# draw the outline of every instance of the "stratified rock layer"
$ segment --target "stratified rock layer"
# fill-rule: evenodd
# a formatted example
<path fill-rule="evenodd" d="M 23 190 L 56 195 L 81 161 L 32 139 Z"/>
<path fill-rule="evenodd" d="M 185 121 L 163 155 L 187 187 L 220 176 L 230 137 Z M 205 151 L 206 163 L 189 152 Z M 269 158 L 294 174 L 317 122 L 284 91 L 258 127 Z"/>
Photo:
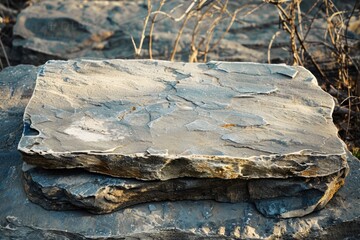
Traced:
<path fill-rule="evenodd" d="M 107 213 L 141 203 L 169 200 L 215 200 L 221 202 L 254 202 L 258 210 L 265 216 L 286 218 L 303 216 L 323 207 L 331 199 L 333 195 L 343 184 L 345 172 L 336 175 L 308 180 L 300 179 L 277 180 L 273 179 L 250 180 L 234 179 L 230 180 L 218 179 L 192 179 L 188 178 L 163 181 L 142 181 L 130 179 L 122 179 L 81 171 L 45 170 L 24 165 L 25 189 L 30 200 L 41 205 L 46 209 L 63 210 L 82 208 L 94 213 Z"/>
<path fill-rule="evenodd" d="M 95 215 L 80 211 L 48 211 L 29 201 L 24 193 L 21 180 L 21 161 L 18 155 L 1 152 L 0 171 L 0 201 L 7 204 L 0 204 L 0 236 L 4 239 L 112 239 L 134 238 L 143 239 L 149 238 L 158 239 L 247 239 L 251 238 L 260 239 L 278 238 L 283 239 L 356 239 L 360 237 L 359 224 L 360 210 L 360 187 L 358 183 L 360 163 L 356 158 L 349 156 L 349 163 L 351 170 L 346 183 L 324 209 L 301 218 L 282 219 L 268 218 L 259 213 L 252 203 L 245 202 L 235 203 L 222 203 L 211 201 L 186 201 L 151 203 L 141 204 L 108 214 L 102 215 Z"/>
<path fill-rule="evenodd" d="M 337 129 L 330 119 L 334 105 L 331 96 L 321 90 L 312 74 L 302 67 L 245 63 L 212 62 L 207 64 L 191 64 L 141 60 L 81 60 L 77 61 L 51 61 L 44 65 L 40 71 L 34 93 L 24 114 L 25 130 L 18 147 L 27 163 L 47 168 L 83 168 L 90 171 L 120 177 L 148 180 L 165 180 L 182 177 L 235 179 L 286 178 L 294 177 L 313 178 L 341 173 L 347 166 L 343 143 L 337 136 Z"/>

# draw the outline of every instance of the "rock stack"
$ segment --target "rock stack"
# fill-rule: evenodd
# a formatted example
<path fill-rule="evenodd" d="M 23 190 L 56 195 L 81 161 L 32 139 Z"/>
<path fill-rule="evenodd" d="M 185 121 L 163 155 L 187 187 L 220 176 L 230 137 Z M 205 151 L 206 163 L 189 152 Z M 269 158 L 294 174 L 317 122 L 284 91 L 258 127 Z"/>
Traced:
<path fill-rule="evenodd" d="M 253 238 L 317 236 L 322 228 L 331 228 L 335 213 L 330 209 L 311 217 L 309 214 L 324 207 L 344 183 L 348 170 L 348 163 L 360 165 L 348 152 L 339 138 L 331 117 L 334 106 L 333 99 L 319 88 L 313 75 L 302 67 L 245 63 L 211 62 L 204 64 L 177 63 L 162 61 L 136 60 L 71 60 L 67 61 L 49 61 L 38 70 L 34 92 L 24 112 L 24 129 L 18 147 L 24 162 L 22 169 L 24 189 L 30 202 L 26 202 L 24 194 L 18 189 L 20 169 L 14 166 L 12 176 L 7 174 L 1 187 L 6 185 L 18 194 L 18 200 L 8 203 L 13 210 L 0 209 L 0 233 L 8 237 L 82 239 L 154 238 L 158 239 L 241 238 Z M 2 199 L 6 201 L 11 191 L 3 193 Z M 325 222 L 319 227 L 319 218 Z M 310 226 L 302 226 L 306 221 Z"/>

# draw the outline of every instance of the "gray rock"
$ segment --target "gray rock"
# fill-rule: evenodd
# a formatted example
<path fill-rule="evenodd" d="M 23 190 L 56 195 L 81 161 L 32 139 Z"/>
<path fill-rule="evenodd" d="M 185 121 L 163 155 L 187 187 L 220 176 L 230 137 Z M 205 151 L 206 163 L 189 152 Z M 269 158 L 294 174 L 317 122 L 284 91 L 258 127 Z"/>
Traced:
<path fill-rule="evenodd" d="M 221 203 L 210 201 L 185 201 L 142 204 L 131 207 L 109 214 L 95 216 L 82 211 L 47 211 L 28 200 L 22 186 L 21 171 L 22 162 L 20 156 L 16 151 L 14 144 L 9 144 L 6 149 L 0 148 L 0 203 L 0 239 L 129 239 L 236 239 L 241 238 L 272 239 L 360 239 L 360 201 L 360 187 L 358 183 L 360 178 L 360 161 L 352 156 L 348 155 L 348 162 L 351 170 L 344 185 L 324 209 L 301 218 L 283 219 L 266 218 L 258 212 L 253 204 L 247 202 L 235 203 Z M 24 80 L 30 74 L 22 75 L 18 70 L 19 66 L 7 72 L 6 76 L 10 79 L 17 79 L 31 85 L 32 79 Z M 8 86 L 16 86 L 15 91 L 23 92 L 22 84 L 17 85 L 15 81 L 9 81 Z M 12 132 L 5 128 L 0 128 L 0 136 L 7 136 Z M 27 98 L 23 98 L 18 104 L 12 106 L 22 108 Z M 21 115 L 17 114 L 14 122 L 22 122 Z M 4 80 L 5 75 L 1 75 L 0 82 Z M 3 83 L 0 87 L 3 92 L 5 88 Z M 11 113 L 2 120 L 9 118 Z M 262 183 L 258 181 L 257 188 Z M 283 192 L 287 192 L 285 186 Z M 11 108 L 6 110 L 11 112 Z"/>
<path fill-rule="evenodd" d="M 331 117 L 334 106 L 331 96 L 321 90 L 312 74 L 302 67 L 245 63 L 214 62 L 206 64 L 191 64 L 141 60 L 80 60 L 76 61 L 50 61 L 41 68 L 34 94 L 24 114 L 25 129 L 18 148 L 22 153 L 24 160 L 30 164 L 48 168 L 83 168 L 90 171 L 120 177 L 148 180 L 165 180 L 182 177 L 241 179 L 275 178 L 284 179 L 293 177 L 314 178 L 342 174 L 347 167 L 344 143 L 339 138 Z"/>
<path fill-rule="evenodd" d="M 142 181 L 130 179 L 124 179 L 89 173 L 77 170 L 70 171 L 56 170 L 51 171 L 32 167 L 24 165 L 25 190 L 30 200 L 48 209 L 57 210 L 67 210 L 81 208 L 97 214 L 107 213 L 141 203 L 169 200 L 215 200 L 221 202 L 254 202 L 258 210 L 265 216 L 286 218 L 303 216 L 324 207 L 327 202 L 343 183 L 344 176 L 339 175 L 308 180 L 300 179 L 278 180 L 272 179 L 250 180 L 235 179 L 231 180 L 217 179 L 176 179 L 165 181 Z M 203 214 L 206 219 L 210 215 L 211 211 L 206 210 Z M 150 204 L 149 211 L 156 211 L 156 207 Z"/>
<path fill-rule="evenodd" d="M 82 57 L 105 58 L 110 54 L 113 58 L 120 57 L 132 57 L 134 52 L 131 41 L 131 35 L 137 37 L 142 28 L 142 19 L 146 13 L 146 8 L 141 7 L 140 1 L 125 1 L 120 3 L 116 1 L 68 1 L 41 1 L 23 10 L 18 16 L 17 22 L 14 28 L 14 34 L 16 38 L 13 42 L 13 46 L 23 48 L 24 54 L 23 62 L 30 62 L 34 64 L 40 64 L 49 59 L 62 59 Z M 132 16 L 128 13 L 133 11 L 139 15 Z"/>
<path fill-rule="evenodd" d="M 240 179 L 231 180 L 217 179 L 176 179 L 165 181 L 143 181 L 128 179 L 115 178 L 103 175 L 88 173 L 83 171 L 59 170 L 50 171 L 37 168 L 31 168 L 24 171 L 25 189 L 30 200 L 41 205 L 46 209 L 63 210 L 82 208 L 96 214 L 112 212 L 116 210 L 141 203 L 168 200 L 196 200 L 207 199 L 225 202 L 237 202 L 249 200 L 249 195 L 247 189 L 247 182 Z M 157 210 L 155 206 L 150 204 L 148 209 L 151 211 Z"/>
<path fill-rule="evenodd" d="M 360 161 L 350 155 L 348 160 L 351 170 L 346 183 L 324 209 L 301 218 L 281 219 L 268 218 L 259 213 L 253 204 L 247 202 L 235 203 L 220 203 L 212 201 L 188 201 L 166 202 L 136 205 L 110 214 L 100 215 L 94 215 L 81 211 L 48 211 L 35 204 L 29 202 L 22 187 L 21 176 L 21 162 L 19 157 L 13 153 L 9 154 L 1 152 L 0 171 L 0 201 L 7 204 L 0 204 L 0 233 L 1 239 L 121 239 L 125 238 L 146 239 L 233 239 L 246 238 L 267 239 L 271 238 L 292 239 L 356 239 L 360 237 L 359 223 L 360 215 L 360 204 L 359 200 L 360 188 L 358 182 L 360 178 Z"/>
<path fill-rule="evenodd" d="M 131 58 L 135 56 L 131 36 L 139 45 L 143 24 L 143 20 L 147 13 L 147 8 L 143 0 L 128 1 L 47 0 L 43 0 L 33 4 L 20 13 L 14 29 L 14 46 L 21 50 L 22 59 L 17 59 L 23 63 L 42 64 L 47 60 L 56 59 L 91 58 Z M 260 32 L 256 26 L 262 24 L 255 13 L 253 17 L 249 16 L 240 24 L 235 22 L 233 30 L 208 57 L 216 59 L 228 59 L 250 61 L 265 61 L 268 43 L 279 26 L 275 23 L 272 27 L 262 26 Z M 175 38 L 182 22 L 175 22 L 161 15 L 154 30 L 153 45 L 153 57 L 168 59 L 173 48 Z M 178 49 L 180 59 L 187 61 L 189 57 L 192 28 L 185 27 Z M 167 1 L 163 10 L 169 12 L 176 6 L 176 10 L 171 12 L 175 16 L 180 16 L 188 6 L 188 1 Z M 277 20 L 277 11 L 272 5 L 262 7 L 264 13 L 261 20 L 272 18 Z M 222 35 L 228 25 L 228 21 L 221 21 L 213 35 L 213 44 Z M 200 26 L 201 33 L 199 39 L 205 36 L 212 19 Z M 148 36 L 143 45 L 142 57 L 148 57 Z M 153 5 L 153 11 L 156 10 L 160 1 L 154 0 Z M 259 51 L 259 40 L 263 46 L 265 51 Z M 189 26 L 194 26 L 194 18 L 190 20 Z M 254 32 L 250 29 L 257 29 L 257 33 L 254 39 Z M 251 7 L 247 7 L 242 11 L 246 12 Z M 241 44 L 251 45 L 246 48 Z M 145 33 L 148 34 L 150 25 Z"/>
<path fill-rule="evenodd" d="M 26 106 L 32 94 L 35 85 L 35 81 L 37 74 L 37 68 L 30 65 L 20 65 L 16 67 L 10 67 L 3 69 L 0 73 L 0 128 L 3 132 L 0 135 L 0 150 L 5 150 L 11 148 L 15 148 L 17 145 L 21 135 L 23 127 L 22 117 Z"/>

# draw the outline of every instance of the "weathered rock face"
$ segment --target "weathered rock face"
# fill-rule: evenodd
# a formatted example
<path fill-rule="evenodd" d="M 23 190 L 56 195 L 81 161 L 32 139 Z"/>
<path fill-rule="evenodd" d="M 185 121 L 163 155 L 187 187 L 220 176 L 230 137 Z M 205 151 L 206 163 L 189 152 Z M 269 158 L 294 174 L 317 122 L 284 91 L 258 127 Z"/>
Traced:
<path fill-rule="evenodd" d="M 300 218 L 284 219 L 266 218 L 256 208 L 260 209 L 265 204 L 257 201 L 256 206 L 250 202 L 230 203 L 222 203 L 211 201 L 188 201 L 166 202 L 139 204 L 110 214 L 102 215 L 92 215 L 82 211 L 48 211 L 29 201 L 23 189 L 21 168 L 22 164 L 20 157 L 16 152 L 15 144 L 9 144 L 4 148 L 0 148 L 0 202 L 5 204 L 0 204 L 0 239 L 111 239 L 136 238 L 143 239 L 147 238 L 166 239 L 233 239 L 246 238 L 267 239 L 271 238 L 292 239 L 360 239 L 359 225 L 360 213 L 360 190 L 358 182 L 360 175 L 360 162 L 350 154 L 347 157 L 351 171 L 344 185 L 324 209 Z M 2 99 L 1 104 L 13 101 L 10 108 L 3 108 L 5 123 L 10 118 L 16 125 L 22 121 L 22 114 L 11 115 L 14 109 L 23 109 L 26 102 L 34 84 L 36 72 L 35 68 L 31 71 L 25 70 L 32 67 L 19 66 L 15 68 L 10 68 L 0 73 L 0 87 L 2 93 L 6 93 L 8 89 L 13 89 L 14 95 L 1 95 Z M 300 197 L 302 190 L 309 186 L 320 186 L 313 177 L 307 181 L 299 182 L 295 179 L 278 182 L 274 179 L 262 179 L 254 180 L 248 185 L 249 197 L 262 200 L 264 196 L 273 198 L 282 201 L 279 196 L 286 197 L 291 195 Z M 75 170 L 60 170 L 57 175 L 53 173 L 49 175 L 49 170 L 29 169 L 24 173 L 34 176 L 31 181 L 58 186 L 63 187 L 67 185 L 53 185 L 60 182 L 60 176 L 79 179 L 80 174 L 72 175 Z M 327 185 L 336 184 L 335 174 L 318 180 Z M 0 135 L 7 139 L 11 136 L 13 131 L 6 127 L 0 129 Z M 104 180 L 104 176 L 96 175 L 98 180 Z M 88 177 L 96 174 L 81 172 Z M 114 182 L 122 179 L 107 178 Z M 121 181 L 138 182 L 134 180 L 124 179 Z M 70 182 L 75 189 L 80 186 Z M 17 82 L 9 81 L 5 79 L 17 79 Z M 278 190 L 273 189 L 274 184 L 278 186 Z M 322 192 L 326 188 L 323 184 L 324 188 L 318 187 Z M 316 190 L 311 197 L 316 198 Z M 95 186 L 99 186 L 106 181 L 100 182 Z M 72 194 L 81 195 L 72 190 Z M 151 182 L 140 182 L 145 185 Z M 71 200 L 71 195 L 66 197 Z M 18 100 L 13 96 L 19 96 Z M 228 198 L 233 199 L 233 195 Z"/>
<path fill-rule="evenodd" d="M 30 200 L 39 204 L 47 209 L 64 210 L 83 208 L 95 213 L 106 213 L 126 207 L 145 202 L 151 202 L 167 200 L 191 200 L 212 199 L 225 202 L 237 202 L 249 200 L 246 181 L 238 179 L 233 180 L 213 179 L 177 179 L 165 181 L 143 181 L 128 179 L 115 178 L 103 175 L 88 173 L 83 171 L 69 170 L 65 172 L 62 170 L 52 170 L 52 171 L 36 168 L 32 168 L 24 170 L 25 188 Z"/>
<path fill-rule="evenodd" d="M 127 238 L 186 239 L 233 239 L 246 238 L 267 239 L 271 238 L 292 239 L 356 239 L 360 237 L 359 225 L 360 209 L 359 195 L 360 189 L 358 184 L 360 164 L 359 160 L 350 156 L 348 160 L 351 170 L 346 183 L 324 209 L 301 218 L 281 219 L 268 218 L 259 213 L 252 203 L 247 202 L 233 203 L 222 203 L 211 201 L 186 201 L 151 203 L 142 204 L 127 208 L 110 214 L 100 215 L 94 215 L 81 211 L 48 211 L 35 204 L 29 202 L 22 188 L 21 175 L 21 162 L 18 156 L 14 155 L 5 156 L 2 151 L 0 165 L 0 201 L 7 204 L 0 204 L 0 236 L 4 239 L 117 239 Z"/>
<path fill-rule="evenodd" d="M 228 180 L 220 179 L 176 179 L 165 181 L 142 181 L 109 177 L 104 175 L 87 173 L 83 171 L 57 170 L 52 171 L 36 168 L 29 168 L 25 166 L 24 177 L 25 189 L 30 200 L 41 205 L 46 209 L 63 210 L 82 208 L 94 213 L 108 213 L 123 208 L 146 202 L 152 202 L 168 200 L 215 200 L 221 202 L 254 202 L 259 212 L 268 217 L 279 217 L 286 218 L 303 216 L 323 207 L 343 183 L 344 175 L 331 176 L 327 178 L 313 179 L 306 181 L 302 179 L 277 180 L 271 179 L 254 180 L 250 181 L 239 179 Z"/>
<path fill-rule="evenodd" d="M 140 60 L 107 60 L 101 61 L 83 60 L 79 61 L 51 61 L 42 67 L 38 77 L 34 94 L 25 112 L 25 129 L 18 147 L 27 163 L 47 168 L 80 168 L 113 176 L 146 180 L 163 180 L 184 177 L 236 179 L 281 178 L 297 177 L 310 178 L 327 176 L 345 171 L 347 166 L 344 147 L 331 120 L 331 115 L 334 104 L 332 98 L 318 87 L 315 78 L 305 68 L 259 64 L 214 62 L 206 64 L 190 64 Z"/>

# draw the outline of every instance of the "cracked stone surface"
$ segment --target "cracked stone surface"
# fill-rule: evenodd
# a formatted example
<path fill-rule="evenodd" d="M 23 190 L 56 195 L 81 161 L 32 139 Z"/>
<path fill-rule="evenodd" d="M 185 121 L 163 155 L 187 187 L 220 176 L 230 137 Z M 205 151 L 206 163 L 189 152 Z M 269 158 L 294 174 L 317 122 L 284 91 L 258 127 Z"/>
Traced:
<path fill-rule="evenodd" d="M 80 60 L 76 61 L 50 61 L 42 67 L 39 73 L 34 93 L 24 113 L 25 129 L 18 147 L 27 163 L 47 168 L 83 168 L 89 171 L 120 177 L 148 180 L 165 180 L 182 177 L 237 179 L 284 178 L 297 177 L 310 178 L 328 176 L 344 171 L 347 167 L 345 149 L 331 118 L 334 103 L 331 96 L 321 90 L 312 74 L 302 67 L 245 63 L 211 62 L 207 64 L 190 64 L 161 61 L 135 60 Z"/>
<path fill-rule="evenodd" d="M 117 178 L 81 171 L 45 170 L 26 165 L 23 166 L 25 189 L 30 200 L 48 209 L 55 210 L 67 210 L 81 208 L 97 214 L 107 213 L 141 203 L 169 200 L 215 200 L 219 202 L 254 202 L 258 211 L 267 217 L 275 217 L 286 218 L 303 216 L 324 207 L 334 194 L 343 184 L 345 172 L 325 178 L 317 178 L 306 181 L 299 179 L 278 180 L 272 179 L 249 180 L 235 179 L 230 180 L 218 179 L 192 179 L 188 178 L 163 181 L 143 181 Z"/>
<path fill-rule="evenodd" d="M 149 203 L 140 204 L 105 215 L 95 215 L 82 211 L 49 211 L 29 201 L 23 188 L 21 155 L 16 151 L 16 146 L 19 139 L 15 138 L 15 144 L 2 145 L 0 149 L 0 201 L 7 204 L 0 204 L 0 239 L 6 239 L 118 239 L 236 239 L 243 238 L 268 239 L 346 239 L 359 239 L 360 211 L 359 193 L 360 165 L 359 160 L 349 154 L 347 159 L 350 167 L 350 172 L 346 179 L 346 183 L 323 209 L 300 218 L 280 219 L 264 217 L 257 209 L 255 205 L 249 202 L 229 203 L 221 203 L 209 200 L 199 201 L 185 201 Z M 2 120 L 7 123 L 6 127 L 0 128 L 0 135 L 5 139 L 10 139 L 14 133 L 13 129 L 22 122 L 22 112 L 31 94 L 36 76 L 36 68 L 29 66 L 18 66 L 0 71 L 0 87 L 2 100 L 0 104 L 11 103 L 8 107 L 1 107 L 4 114 Z M 278 197 L 281 191 L 286 195 L 301 189 L 301 184 L 294 182 L 293 187 L 289 189 L 285 184 L 276 191 L 269 186 L 274 184 L 275 179 L 265 181 L 260 179 L 254 181 L 253 187 L 260 188 L 257 193 L 253 191 L 253 198 L 262 199 L 261 188 L 267 189 L 268 197 Z M 8 89 L 13 89 L 14 94 L 8 94 Z M 12 114 L 16 109 L 18 114 Z M 68 171 L 62 170 L 64 175 Z M 20 126 L 16 131 L 21 131 Z"/>

